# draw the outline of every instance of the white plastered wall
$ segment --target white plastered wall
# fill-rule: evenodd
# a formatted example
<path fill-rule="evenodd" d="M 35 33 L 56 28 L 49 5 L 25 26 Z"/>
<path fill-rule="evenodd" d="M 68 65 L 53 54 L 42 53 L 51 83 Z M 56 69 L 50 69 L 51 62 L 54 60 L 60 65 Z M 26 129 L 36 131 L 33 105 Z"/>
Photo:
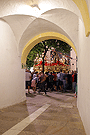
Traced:
<path fill-rule="evenodd" d="M 21 70 L 21 59 L 22 58 L 18 57 L 17 52 L 17 47 L 16 49 L 17 44 L 13 33 L 11 29 L 7 23 L 2 20 L 0 20 L 0 108 L 6 107 L 12 105 L 16 103 L 21 102 L 25 100 L 24 81 L 24 72 L 25 71 Z"/>
<path fill-rule="evenodd" d="M 84 125 L 85 129 L 87 135 L 90 135 L 90 36 L 88 37 L 85 36 L 85 29 L 83 24 L 79 19 L 79 44 L 78 48 L 79 46 L 78 50 L 79 48 L 78 59 L 78 98 L 77 103 L 79 112 Z"/>

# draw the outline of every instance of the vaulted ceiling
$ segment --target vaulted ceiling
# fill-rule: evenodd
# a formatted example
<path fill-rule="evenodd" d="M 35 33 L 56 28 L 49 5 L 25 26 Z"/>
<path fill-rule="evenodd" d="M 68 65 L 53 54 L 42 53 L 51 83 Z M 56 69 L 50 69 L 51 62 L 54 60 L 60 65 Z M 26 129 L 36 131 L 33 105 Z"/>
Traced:
<path fill-rule="evenodd" d="M 83 18 L 82 14 L 83 14 L 80 10 L 78 6 L 79 6 L 77 0 L 17 0 L 19 1 L 11 0 L 0 0 L 0 18 L 7 22 L 8 24 L 11 28 L 15 36 L 20 54 L 21 55 L 23 49 L 26 44 L 34 37 L 42 33 L 49 32 L 56 32 L 66 36 L 69 39 L 73 42 L 74 45 L 77 40 L 78 36 L 78 30 L 79 18 L 82 22 L 84 21 Z M 89 16 L 90 14 L 90 1 L 88 0 L 86 0 L 87 8 L 88 6 Z"/>

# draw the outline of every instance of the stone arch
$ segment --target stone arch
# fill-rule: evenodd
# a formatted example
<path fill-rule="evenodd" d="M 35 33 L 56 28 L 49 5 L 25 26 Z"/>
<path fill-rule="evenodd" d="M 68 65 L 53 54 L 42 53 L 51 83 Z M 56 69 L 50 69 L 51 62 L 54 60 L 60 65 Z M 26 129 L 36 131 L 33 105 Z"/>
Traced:
<path fill-rule="evenodd" d="M 74 50 L 77 56 L 77 52 L 75 47 L 73 43 L 65 36 L 61 34 L 53 32 L 45 32 L 47 33 L 42 33 L 36 36 L 27 43 L 22 52 L 21 61 L 21 63 L 25 65 L 26 63 L 26 59 L 28 54 L 33 47 L 38 43 L 44 40 L 51 39 L 56 39 L 61 40 L 65 42 L 71 46 Z"/>
<path fill-rule="evenodd" d="M 86 1 L 84 0 L 72 0 L 77 6 L 79 9 L 81 13 L 83 20 L 85 28 L 85 33 L 87 37 L 89 36 L 90 32 L 90 20 L 89 13 Z"/>

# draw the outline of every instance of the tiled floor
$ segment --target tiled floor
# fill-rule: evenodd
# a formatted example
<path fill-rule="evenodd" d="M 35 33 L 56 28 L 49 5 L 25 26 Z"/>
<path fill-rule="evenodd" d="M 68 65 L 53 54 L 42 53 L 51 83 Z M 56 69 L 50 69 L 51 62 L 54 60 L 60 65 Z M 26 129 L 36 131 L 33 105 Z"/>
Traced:
<path fill-rule="evenodd" d="M 76 103 L 77 99 L 75 97 L 74 99 L 74 94 L 69 93 L 53 92 L 49 93 L 48 91 L 47 96 L 43 96 L 41 93 L 40 95 L 36 94 L 35 96 L 29 95 L 25 98 L 27 99 L 26 101 L 16 105 L 0 110 L 0 135 L 42 135 L 85 135 L 85 133 L 82 122 L 78 113 L 78 108 L 77 110 Z"/>

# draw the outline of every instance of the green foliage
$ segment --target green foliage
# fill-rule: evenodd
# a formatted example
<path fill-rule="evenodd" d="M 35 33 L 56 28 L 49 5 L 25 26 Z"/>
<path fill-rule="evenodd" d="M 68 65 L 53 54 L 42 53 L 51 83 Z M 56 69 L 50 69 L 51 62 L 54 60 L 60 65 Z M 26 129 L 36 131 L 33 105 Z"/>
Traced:
<path fill-rule="evenodd" d="M 34 63 L 34 59 L 36 58 L 37 54 L 41 55 L 44 50 L 43 42 L 42 44 L 41 42 L 39 43 L 32 48 L 29 53 L 27 57 L 26 65 L 29 67 L 32 67 Z"/>
<path fill-rule="evenodd" d="M 71 49 L 71 47 L 66 43 L 62 41 L 54 39 L 48 39 L 50 40 L 45 40 L 45 44 L 47 46 L 49 47 L 47 48 L 51 48 L 52 47 L 56 49 L 56 51 L 59 51 L 64 54 L 69 54 Z M 36 58 L 37 54 L 39 54 L 39 57 L 44 51 L 44 43 L 42 42 L 39 43 L 32 48 L 29 53 L 27 57 L 26 65 L 29 67 L 32 67 L 34 63 L 34 59 Z"/>

